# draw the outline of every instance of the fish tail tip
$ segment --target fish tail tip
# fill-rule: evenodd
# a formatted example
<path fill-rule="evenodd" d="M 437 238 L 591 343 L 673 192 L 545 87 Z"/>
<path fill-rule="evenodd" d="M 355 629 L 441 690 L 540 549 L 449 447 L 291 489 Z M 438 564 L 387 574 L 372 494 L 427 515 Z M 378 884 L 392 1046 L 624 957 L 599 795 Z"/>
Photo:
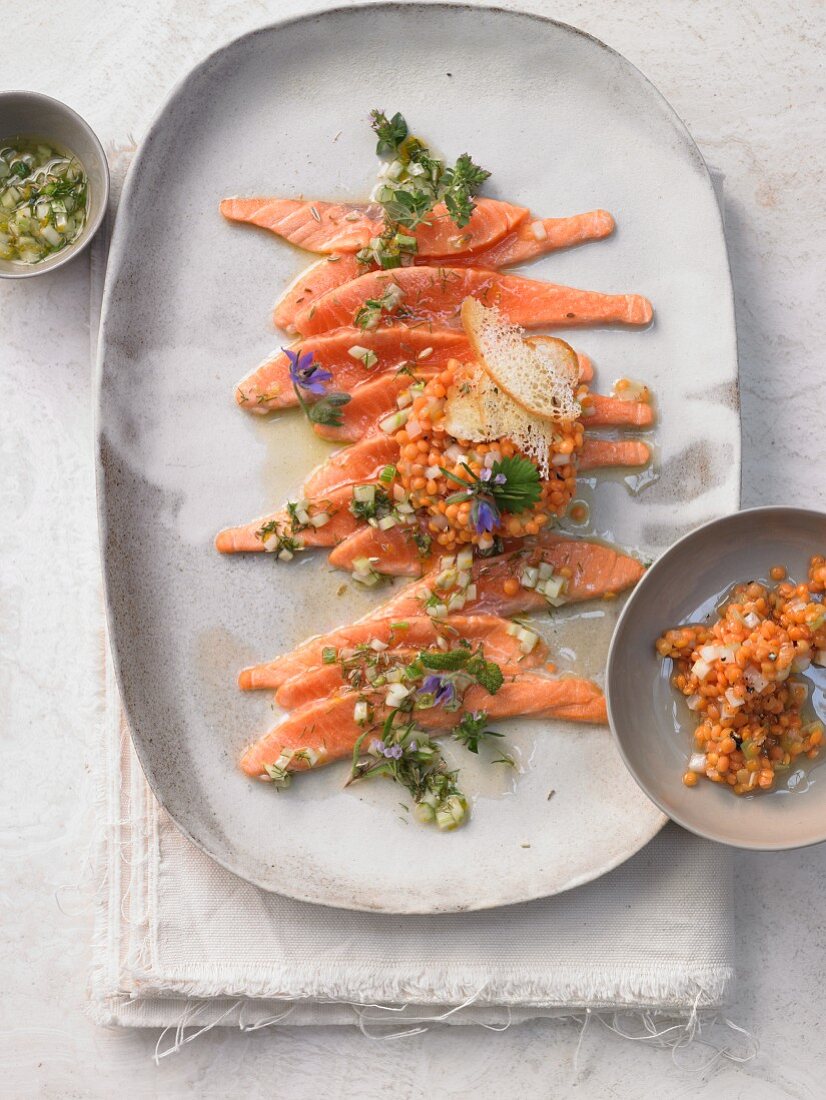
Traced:
<path fill-rule="evenodd" d="M 242 756 L 239 761 L 239 767 L 247 776 L 254 777 L 262 773 L 261 765 L 256 765 L 252 749 L 248 749 Z"/>
<path fill-rule="evenodd" d="M 629 321 L 634 324 L 645 325 L 651 322 L 654 312 L 651 302 L 643 296 L 639 295 L 629 295 L 628 299 Z"/>
<path fill-rule="evenodd" d="M 228 528 L 218 532 L 214 539 L 214 546 L 217 551 L 223 554 L 228 554 L 234 552 L 234 539 L 232 535 L 232 529 Z"/>
<path fill-rule="evenodd" d="M 255 686 L 255 667 L 253 666 L 241 670 L 238 674 L 237 679 L 238 688 L 245 691 L 252 690 Z"/>

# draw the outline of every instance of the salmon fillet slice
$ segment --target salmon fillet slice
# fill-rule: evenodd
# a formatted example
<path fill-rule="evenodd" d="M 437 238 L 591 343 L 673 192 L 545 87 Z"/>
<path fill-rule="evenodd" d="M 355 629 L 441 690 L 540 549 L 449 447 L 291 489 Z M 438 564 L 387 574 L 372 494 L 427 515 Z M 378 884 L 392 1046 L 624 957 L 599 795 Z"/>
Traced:
<path fill-rule="evenodd" d="M 309 306 L 323 294 L 359 276 L 365 270 L 352 253 L 336 253 L 318 261 L 299 274 L 280 296 L 273 309 L 273 320 L 276 326 L 288 332 L 295 332 L 294 323 L 295 315 L 303 308 Z"/>
<path fill-rule="evenodd" d="M 641 440 L 610 440 L 586 435 L 579 457 L 578 466 L 579 471 L 586 471 L 609 467 L 627 466 L 632 467 L 639 467 L 647 465 L 651 458 L 650 448 Z"/>
<path fill-rule="evenodd" d="M 350 401 L 339 409 L 341 424 L 337 426 L 313 423 L 313 430 L 323 439 L 334 442 L 351 442 L 360 440 L 371 433 L 381 431 L 379 425 L 382 419 L 398 410 L 397 398 L 410 387 L 412 380 L 408 375 L 385 374 L 372 381 L 363 383 L 352 392 Z M 426 379 L 440 372 L 442 368 L 429 360 L 416 365 L 416 379 Z"/>
<path fill-rule="evenodd" d="M 303 547 L 331 547 L 356 530 L 362 523 L 351 512 L 349 507 L 352 500 L 352 486 L 344 485 L 310 501 L 307 514 L 311 517 L 326 513 L 330 518 L 324 525 L 317 527 L 309 525 L 299 530 L 295 535 Z M 267 552 L 267 534 L 290 533 L 293 527 L 289 513 L 285 510 L 280 510 L 242 525 L 226 528 L 219 532 L 214 541 L 217 551 L 226 554 L 253 552 Z M 270 528 L 269 532 L 260 533 L 266 527 Z"/>
<path fill-rule="evenodd" d="M 316 364 L 333 373 L 329 389 L 350 393 L 358 386 L 390 372 L 396 372 L 404 363 L 429 364 L 433 368 L 444 365 L 450 357 L 461 359 L 470 355 L 469 345 L 463 331 L 429 328 L 412 329 L 402 324 L 369 331 L 349 327 L 293 343 L 291 350 L 313 355 Z M 299 404 L 289 374 L 290 362 L 282 349 L 265 360 L 237 385 L 235 395 L 237 404 L 251 412 L 265 413 L 273 409 L 293 407 Z M 376 363 L 368 369 L 363 361 L 348 354 L 352 348 L 367 350 L 376 356 Z"/>
<path fill-rule="evenodd" d="M 272 198 L 227 198 L 220 203 L 220 211 L 227 219 L 263 227 L 293 244 L 310 251 L 321 253 L 355 252 L 367 246 L 372 238 L 379 237 L 385 228 L 383 208 L 375 203 L 341 203 Z M 450 218 L 443 203 L 438 204 L 428 216 L 427 221 L 411 231 L 416 238 L 418 256 L 441 256 L 475 252 L 488 247 L 508 234 L 529 217 L 527 208 L 488 198 L 478 198 L 468 224 L 460 230 Z"/>
<path fill-rule="evenodd" d="M 599 209 L 564 218 L 550 218 L 523 222 L 512 232 L 482 251 L 475 253 L 469 259 L 459 258 L 459 264 L 471 263 L 475 266 L 497 269 L 527 262 L 553 251 L 604 238 L 613 232 L 615 225 L 613 217 L 606 211 Z"/>
<path fill-rule="evenodd" d="M 339 649 L 353 647 L 376 640 L 393 647 L 397 646 L 424 648 L 436 645 L 441 637 L 451 643 L 461 638 L 475 644 L 482 644 L 488 659 L 509 663 L 523 659 L 519 641 L 509 631 L 511 625 L 507 620 L 491 615 L 456 615 L 440 622 L 420 613 L 406 618 L 382 615 L 379 609 L 369 617 L 308 640 L 291 652 L 277 657 L 271 661 L 246 668 L 239 673 L 238 683 L 241 690 L 277 689 L 289 679 L 322 664 L 322 652 L 327 646 Z M 540 641 L 524 663 L 530 666 L 543 660 L 547 654 L 547 648 Z"/>
<path fill-rule="evenodd" d="M 303 493 L 306 498 L 311 499 L 345 485 L 361 484 L 375 480 L 386 466 L 395 464 L 399 456 L 398 444 L 393 437 L 383 432 L 376 432 L 360 441 L 340 449 L 311 473 L 304 485 Z M 611 440 L 585 437 L 577 468 L 582 471 L 619 466 L 639 467 L 646 465 L 651 458 L 649 446 L 640 440 Z M 396 533 L 403 532 L 405 528 L 392 528 L 387 532 L 374 532 L 378 535 L 392 536 Z M 355 538 L 362 533 L 357 532 L 347 538 Z M 365 556 L 373 556 L 375 552 L 371 550 Z"/>
<path fill-rule="evenodd" d="M 547 597 L 534 589 L 520 586 L 515 594 L 505 592 L 505 582 L 512 579 L 521 579 L 527 567 L 535 567 L 544 562 L 558 575 L 563 568 L 572 572 L 561 598 L 566 602 L 577 602 L 614 595 L 634 585 L 644 573 L 644 567 L 638 560 L 602 543 L 567 537 L 547 530 L 496 557 L 475 560 L 472 570 L 472 581 L 476 586 L 476 597 L 466 602 L 462 609 L 462 614 L 484 613 L 506 617 L 549 609 Z M 408 585 L 377 611 L 381 615 L 410 616 L 421 612 L 439 573 L 438 566 L 420 580 Z"/>
<path fill-rule="evenodd" d="M 334 452 L 328 459 L 313 470 L 303 485 L 304 497 L 311 499 L 341 487 L 375 481 L 386 466 L 395 464 L 399 456 L 399 445 L 393 437 L 383 432 L 377 432 L 356 443 Z"/>
<path fill-rule="evenodd" d="M 384 575 L 419 577 L 429 568 L 432 557 L 429 553 L 422 553 L 414 536 L 425 529 L 419 524 L 397 525 L 385 531 L 369 526 L 364 526 L 355 531 L 334 548 L 328 557 L 329 564 L 335 568 L 352 571 L 357 560 L 365 558 L 375 559 L 375 569 Z"/>
<path fill-rule="evenodd" d="M 590 681 L 569 677 L 555 679 L 537 674 L 525 673 L 505 682 L 494 696 L 477 685 L 470 686 L 465 694 L 461 711 L 447 712 L 441 706 L 416 711 L 416 721 L 434 735 L 452 729 L 462 711 L 485 710 L 490 720 L 517 717 L 549 718 L 590 723 L 605 723 L 607 719 L 604 696 L 599 688 Z M 350 757 L 363 730 L 352 716 L 358 693 L 344 692 L 313 701 L 295 710 L 248 749 L 241 758 L 240 766 L 247 775 L 256 776 L 264 774 L 266 765 L 275 763 L 284 752 L 309 750 L 318 756 L 313 765 L 306 759 L 296 759 L 287 766 L 289 770 L 305 770 Z M 383 708 L 376 708 L 380 720 Z"/>
<path fill-rule="evenodd" d="M 275 693 L 275 699 L 278 705 L 285 709 L 290 710 L 349 688 L 340 663 L 337 660 L 334 664 L 322 665 L 302 672 L 284 683 Z M 420 651 L 414 648 L 399 647 L 388 651 L 402 664 L 413 660 Z M 530 663 L 497 662 L 504 676 L 515 676 L 525 669 L 531 667 Z"/>
<path fill-rule="evenodd" d="M 313 429 L 321 438 L 335 442 L 354 442 L 380 430 L 381 419 L 398 410 L 397 399 L 410 386 L 412 379 L 408 376 L 387 373 L 360 385 L 352 391 L 350 401 L 340 409 L 341 424 L 337 426 L 314 424 Z M 590 428 L 617 426 L 647 427 L 654 421 L 651 405 L 592 394 L 591 415 L 583 418 L 583 424 Z M 442 370 L 441 366 L 430 359 L 416 365 L 416 379 L 426 379 Z"/>
<path fill-rule="evenodd" d="M 649 427 L 654 421 L 654 411 L 649 403 L 629 400 L 592 393 L 590 397 L 590 415 L 583 417 L 583 423 L 588 427 L 615 425 L 626 425 L 636 427 Z"/>
<path fill-rule="evenodd" d="M 482 251 L 459 255 L 453 252 L 437 259 L 450 265 L 497 269 L 526 262 L 552 251 L 605 237 L 613 231 L 615 221 L 606 211 L 597 210 L 567 218 L 550 218 L 518 225 L 515 230 Z M 377 266 L 360 264 L 353 253 L 337 253 L 315 263 L 300 274 L 280 297 L 273 310 L 274 324 L 288 332 L 295 332 L 295 316 L 302 307 L 311 305 L 325 292 L 348 282 L 369 270 L 377 270 Z M 413 262 L 417 265 L 434 265 L 435 257 L 428 255 L 417 255 Z"/>
<path fill-rule="evenodd" d="M 410 328 L 404 325 L 394 325 L 370 331 L 353 328 L 344 328 L 295 342 L 290 350 L 313 354 L 315 363 L 333 374 L 330 389 L 351 394 L 358 386 L 398 369 L 406 363 L 413 363 L 419 368 L 426 363 L 432 369 L 445 365 L 449 359 L 469 360 L 473 353 L 464 334 L 461 330 L 429 327 Z M 297 406 L 298 401 L 290 379 L 289 360 L 282 349 L 267 358 L 236 386 L 235 398 L 238 405 L 250 412 L 264 414 L 272 410 Z M 593 376 L 593 367 L 588 355 L 577 353 L 580 369 L 580 381 L 589 382 Z M 363 349 L 375 355 L 376 363 L 367 369 L 362 359 L 350 355 L 350 349 Z"/>
<path fill-rule="evenodd" d="M 616 322 L 633 325 L 646 325 L 654 315 L 651 305 L 644 297 L 632 294 L 613 295 L 579 289 L 468 267 L 413 266 L 389 272 L 370 272 L 321 296 L 313 306 L 299 311 L 295 318 L 296 330 L 307 336 L 351 325 L 358 311 L 369 300 L 379 300 L 394 284 L 403 297 L 391 321 L 402 319 L 409 324 L 433 324 L 457 328 L 462 300 L 471 295 L 487 306 L 496 306 L 510 322 L 529 327 L 570 326 Z"/>

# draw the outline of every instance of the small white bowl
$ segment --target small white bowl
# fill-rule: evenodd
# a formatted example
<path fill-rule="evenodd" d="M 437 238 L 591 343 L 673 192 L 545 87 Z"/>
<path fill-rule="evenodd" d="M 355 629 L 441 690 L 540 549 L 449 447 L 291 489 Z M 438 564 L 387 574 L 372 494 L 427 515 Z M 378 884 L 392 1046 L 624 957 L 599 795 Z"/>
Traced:
<path fill-rule="evenodd" d="M 73 110 L 58 100 L 40 93 L 17 90 L 0 92 L 0 144 L 16 135 L 41 137 L 74 154 L 81 163 L 88 179 L 88 209 L 86 222 L 81 232 L 73 242 L 43 261 L 28 265 L 0 259 L 0 278 L 23 279 L 49 272 L 69 262 L 86 247 L 100 227 L 107 209 L 109 194 L 109 169 L 103 149 L 97 137 L 85 121 Z"/>

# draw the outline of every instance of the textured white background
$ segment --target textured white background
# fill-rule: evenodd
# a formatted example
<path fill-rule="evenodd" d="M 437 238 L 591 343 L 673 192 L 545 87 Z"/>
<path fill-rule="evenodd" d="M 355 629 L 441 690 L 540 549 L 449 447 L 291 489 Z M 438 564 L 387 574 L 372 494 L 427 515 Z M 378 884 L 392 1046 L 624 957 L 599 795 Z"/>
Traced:
<path fill-rule="evenodd" d="M 666 1086 L 672 1097 L 822 1097 L 826 1055 L 820 1032 L 826 970 L 826 847 L 791 855 L 744 854 L 736 864 L 740 986 L 730 1016 L 762 1039 L 761 1054 L 745 1067 L 722 1064 L 702 1074 L 675 1068 L 666 1053 L 619 1041 L 596 1026 L 587 1033 L 574 1069 L 577 1028 L 535 1023 L 500 1034 L 458 1027 L 388 1044 L 372 1043 L 353 1031 L 212 1032 L 156 1068 L 150 1060 L 156 1034 L 97 1030 L 83 1015 L 91 918 L 76 887 L 86 871 L 92 795 L 88 759 L 95 746 L 100 633 L 92 460 L 92 419 L 88 353 L 88 260 L 23 284 L 0 283 L 0 713 L 3 759 L 0 775 L 0 1061 L 4 1097 L 282 1097 L 411 1098 L 423 1096 L 643 1098 Z M 602 0 L 511 3 L 572 23 L 602 38 L 639 66 L 670 100 L 708 156 L 727 173 L 727 222 L 739 326 L 744 438 L 744 503 L 826 504 L 826 435 L 823 424 L 826 186 L 824 63 L 826 16 L 823 0 Z M 86 117 L 105 142 L 139 138 L 167 91 L 202 55 L 231 37 L 274 18 L 322 7 L 307 0 L 222 3 L 217 0 L 109 0 L 29 0 L 4 11 L 14 46 L 3 51 L 1 86 L 34 88 L 67 100 Z"/>

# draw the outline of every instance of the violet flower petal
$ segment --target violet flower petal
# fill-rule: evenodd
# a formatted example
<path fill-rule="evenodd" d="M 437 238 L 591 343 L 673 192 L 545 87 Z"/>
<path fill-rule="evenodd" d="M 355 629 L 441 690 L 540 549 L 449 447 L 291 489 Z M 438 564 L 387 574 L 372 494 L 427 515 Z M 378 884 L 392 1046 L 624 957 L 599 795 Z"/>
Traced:
<path fill-rule="evenodd" d="M 493 503 L 483 499 L 478 499 L 474 505 L 472 517 L 476 531 L 481 534 L 494 530 L 500 518 L 498 510 Z"/>

